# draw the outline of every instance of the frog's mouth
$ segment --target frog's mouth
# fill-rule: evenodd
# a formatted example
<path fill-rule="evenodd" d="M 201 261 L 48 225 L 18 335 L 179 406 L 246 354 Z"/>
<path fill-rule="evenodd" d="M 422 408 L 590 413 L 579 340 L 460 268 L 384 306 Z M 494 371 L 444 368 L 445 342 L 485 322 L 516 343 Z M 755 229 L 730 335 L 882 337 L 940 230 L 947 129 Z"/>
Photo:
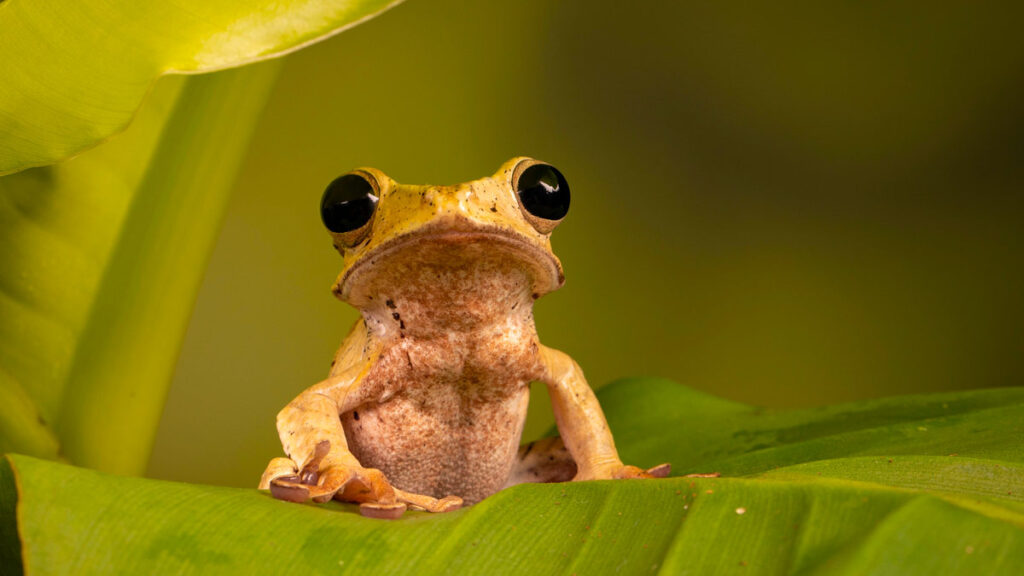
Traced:
<path fill-rule="evenodd" d="M 368 246 L 366 252 L 357 256 L 342 272 L 332 290 L 338 298 L 359 306 L 381 288 L 385 290 L 404 282 L 412 282 L 424 269 L 441 268 L 475 268 L 487 271 L 518 270 L 524 272 L 530 283 L 531 296 L 535 299 L 562 286 L 564 279 L 561 263 L 548 248 L 514 231 L 500 228 L 445 227 L 441 229 L 430 227 L 395 238 L 377 246 Z"/>

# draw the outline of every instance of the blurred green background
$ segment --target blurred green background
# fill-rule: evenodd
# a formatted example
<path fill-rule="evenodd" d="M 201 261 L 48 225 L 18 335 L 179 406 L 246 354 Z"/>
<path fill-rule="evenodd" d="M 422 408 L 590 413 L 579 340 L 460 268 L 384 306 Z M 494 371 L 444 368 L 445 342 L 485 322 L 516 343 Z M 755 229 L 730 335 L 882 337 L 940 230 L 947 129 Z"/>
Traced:
<path fill-rule="evenodd" d="M 665 376 L 723 397 L 773 407 L 808 406 L 895 394 L 1021 384 L 1024 373 L 1024 72 L 1024 4 L 782 3 L 751 6 L 529 0 L 515 3 L 411 0 L 379 18 L 290 56 L 259 126 L 195 309 L 149 470 L 154 477 L 253 486 L 268 459 L 281 453 L 273 422 L 277 411 L 302 390 L 325 376 L 335 349 L 356 318 L 355 312 L 328 291 L 342 264 L 318 218 L 319 195 L 331 178 L 360 165 L 378 167 L 400 182 L 450 184 L 490 175 L 504 160 L 522 153 L 549 161 L 564 172 L 574 193 L 571 213 L 552 239 L 566 269 L 567 285 L 536 304 L 542 340 L 575 356 L 596 388 L 620 376 Z M 540 435 L 553 422 L 544 393 L 534 395 L 526 436 Z"/>

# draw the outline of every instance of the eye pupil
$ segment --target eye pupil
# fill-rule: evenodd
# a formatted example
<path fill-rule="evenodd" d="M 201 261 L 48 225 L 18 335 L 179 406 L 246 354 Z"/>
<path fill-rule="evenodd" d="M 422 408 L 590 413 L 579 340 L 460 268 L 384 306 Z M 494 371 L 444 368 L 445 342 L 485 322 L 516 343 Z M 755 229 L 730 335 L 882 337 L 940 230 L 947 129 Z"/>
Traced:
<path fill-rule="evenodd" d="M 525 169 L 520 175 L 516 184 L 516 189 L 523 207 L 531 214 L 539 218 L 550 220 L 559 220 L 567 214 L 570 201 L 570 194 L 568 185 L 562 174 L 552 166 L 545 164 L 535 164 Z"/>
<path fill-rule="evenodd" d="M 321 215 L 323 223 L 331 232 L 342 233 L 358 229 L 367 224 L 372 217 L 378 200 L 372 185 L 367 179 L 358 174 L 346 174 L 332 181 L 327 187 L 323 195 L 321 203 Z"/>

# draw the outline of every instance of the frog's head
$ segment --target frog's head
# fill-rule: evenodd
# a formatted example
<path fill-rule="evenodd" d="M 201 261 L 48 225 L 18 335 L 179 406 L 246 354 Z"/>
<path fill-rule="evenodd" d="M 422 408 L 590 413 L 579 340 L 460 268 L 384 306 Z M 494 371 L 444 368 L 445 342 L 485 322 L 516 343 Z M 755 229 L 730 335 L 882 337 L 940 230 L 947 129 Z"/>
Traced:
<path fill-rule="evenodd" d="M 453 186 L 401 185 L 376 169 L 362 168 L 337 178 L 327 187 L 321 202 L 321 216 L 346 264 L 332 289 L 337 297 L 365 309 L 400 292 L 423 300 L 428 293 L 460 301 L 474 291 L 478 297 L 515 299 L 522 295 L 534 298 L 559 288 L 565 282 L 561 265 L 551 248 L 550 235 L 569 210 L 569 187 L 560 172 L 548 164 L 521 156 L 505 163 L 493 176 Z M 472 302 L 457 302 L 464 307 Z"/>

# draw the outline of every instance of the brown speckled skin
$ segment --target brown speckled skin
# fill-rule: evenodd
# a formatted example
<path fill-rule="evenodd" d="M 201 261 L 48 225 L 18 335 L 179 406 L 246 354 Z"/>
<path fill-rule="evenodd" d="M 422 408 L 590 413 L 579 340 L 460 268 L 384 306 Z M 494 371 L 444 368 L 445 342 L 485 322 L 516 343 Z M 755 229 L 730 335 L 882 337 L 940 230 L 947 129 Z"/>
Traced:
<path fill-rule="evenodd" d="M 571 455 L 569 466 L 577 480 L 620 477 L 644 477 L 644 472 L 620 462 L 601 410 L 577 365 L 567 355 L 540 345 L 534 325 L 532 301 L 563 284 L 561 265 L 550 249 L 549 235 L 557 222 L 538 219 L 521 208 L 513 185 L 519 171 L 537 161 L 519 157 L 506 163 L 493 177 L 455 186 L 401 186 L 373 168 L 357 171 L 375 183 L 380 202 L 368 226 L 332 237 L 346 261 L 333 292 L 363 313 L 337 354 L 328 379 L 305 391 L 278 414 L 278 427 L 287 457 L 272 460 L 260 484 L 287 500 L 339 498 L 363 503 L 366 515 L 396 517 L 407 505 L 439 512 L 478 501 L 512 483 L 557 479 L 535 469 L 516 469 L 518 446 L 526 414 L 530 381 L 546 382 L 564 444 L 552 444 L 552 454 Z"/>

